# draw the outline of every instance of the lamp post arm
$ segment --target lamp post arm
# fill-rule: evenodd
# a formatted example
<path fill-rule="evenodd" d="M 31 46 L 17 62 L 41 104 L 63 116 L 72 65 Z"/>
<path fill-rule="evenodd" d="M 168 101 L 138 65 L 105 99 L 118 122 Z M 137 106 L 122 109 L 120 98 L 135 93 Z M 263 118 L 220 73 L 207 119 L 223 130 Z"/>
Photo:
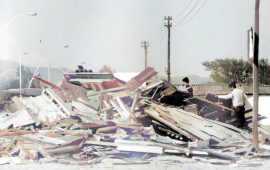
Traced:
<path fill-rule="evenodd" d="M 10 24 L 16 20 L 18 18 L 26 14 L 24 11 L 23 13 L 21 13 L 13 17 L 5 26 L 1 31 L 0 34 L 1 37 L 5 31 L 6 31 Z"/>
<path fill-rule="evenodd" d="M 37 12 L 24 12 L 20 13 L 15 16 L 9 20 L 9 21 L 0 32 L 0 36 L 2 36 L 5 31 L 6 31 L 10 24 L 16 20 L 18 18 L 24 15 L 37 16 Z"/>

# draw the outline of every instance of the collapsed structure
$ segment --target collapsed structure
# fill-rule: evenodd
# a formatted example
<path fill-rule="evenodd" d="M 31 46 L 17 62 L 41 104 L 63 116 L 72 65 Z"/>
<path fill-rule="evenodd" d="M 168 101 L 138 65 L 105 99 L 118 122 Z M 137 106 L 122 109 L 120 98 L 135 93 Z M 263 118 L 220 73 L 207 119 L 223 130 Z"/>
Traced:
<path fill-rule="evenodd" d="M 234 118 L 233 110 L 229 108 L 206 99 L 195 97 L 190 98 L 185 92 L 177 89 L 166 81 L 148 81 L 158 73 L 153 68 L 149 67 L 127 82 L 112 78 L 97 82 L 77 82 L 70 75 L 64 79 L 59 87 L 39 77 L 34 78 L 42 84 L 42 90 L 38 95 L 36 91 L 26 93 L 20 98 L 9 93 L 2 96 L 0 119 L 0 164 L 31 162 L 53 162 L 77 164 L 91 164 L 101 162 L 104 158 L 121 159 L 126 164 L 134 162 L 141 163 L 150 163 L 153 157 L 168 155 L 175 155 L 213 163 L 246 165 L 251 162 L 242 160 L 267 155 L 254 153 L 251 141 L 252 137 L 249 132 L 233 126 Z M 270 149 L 268 145 L 261 144 L 262 151 Z M 269 132 L 264 130 L 264 139 L 268 138 Z"/>

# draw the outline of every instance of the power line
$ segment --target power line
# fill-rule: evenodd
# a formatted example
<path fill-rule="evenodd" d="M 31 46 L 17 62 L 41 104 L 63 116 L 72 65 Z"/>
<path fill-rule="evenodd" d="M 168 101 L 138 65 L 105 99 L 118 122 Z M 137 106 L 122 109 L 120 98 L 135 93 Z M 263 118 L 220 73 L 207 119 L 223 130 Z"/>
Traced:
<path fill-rule="evenodd" d="M 183 15 L 185 16 L 177 23 L 176 23 L 174 27 L 176 27 L 183 23 L 183 21 L 184 21 L 189 17 L 199 4 L 200 2 L 200 0 L 197 0 L 193 6 L 186 14 L 187 15 Z"/>
<path fill-rule="evenodd" d="M 207 2 L 207 0 L 205 0 L 195 13 L 193 13 L 193 15 L 189 18 L 190 19 L 185 22 L 183 22 L 183 25 L 186 24 L 192 20 L 195 16 L 199 14 L 199 13 L 206 4 Z"/>
<path fill-rule="evenodd" d="M 184 9 L 177 15 L 176 16 L 177 19 L 179 17 L 180 18 L 185 12 L 191 4 L 192 4 L 193 0 L 190 0 Z"/>
<path fill-rule="evenodd" d="M 158 31 L 153 35 L 155 35 L 153 39 L 149 41 L 151 42 L 151 48 L 152 50 L 159 46 L 160 44 L 160 43 L 164 41 L 166 33 L 165 35 L 165 32 L 163 32 L 163 22 L 159 27 Z M 188 2 L 185 6 L 185 8 L 176 16 L 178 17 L 182 16 L 190 6 L 192 4 L 193 0 L 188 0 Z"/>
<path fill-rule="evenodd" d="M 174 27 L 176 27 L 181 24 L 182 24 L 184 20 L 190 16 L 190 15 L 196 8 L 200 2 L 200 0 L 197 0 L 197 1 L 188 13 L 184 16 L 182 20 L 181 20 L 177 23 L 176 23 Z"/>
<path fill-rule="evenodd" d="M 159 28 L 158 31 L 153 35 L 155 35 L 153 39 L 150 40 L 152 49 L 154 48 L 161 43 L 164 39 L 166 34 L 164 33 L 166 32 L 163 32 L 160 38 L 161 39 L 157 38 L 163 30 L 163 21 L 162 24 L 157 28 Z M 177 15 L 177 17 L 181 16 L 186 11 L 193 1 L 194 0 L 188 0 L 188 2 L 184 9 Z"/>
<path fill-rule="evenodd" d="M 152 45 L 151 44 L 152 48 L 152 49 L 156 47 L 158 45 L 164 40 L 165 36 L 165 32 L 164 31 L 162 36 L 161 34 L 161 38 L 158 42 L 158 38 L 155 37 L 158 37 L 163 30 L 163 22 L 159 27 L 158 31 L 156 32 L 154 38 L 151 40 L 150 41 Z M 187 6 L 186 4 L 185 7 L 177 16 L 177 18 L 183 15 L 190 5 L 192 4 L 193 0 L 188 0 Z"/>
<path fill-rule="evenodd" d="M 155 34 L 154 38 L 151 41 L 150 39 L 151 45 L 152 52 L 153 51 L 155 51 L 155 56 L 156 54 L 157 53 L 159 52 L 153 49 L 157 48 L 165 39 L 165 34 L 166 36 L 165 32 L 161 32 L 163 31 L 162 26 L 163 25 L 161 25 L 158 30 Z M 193 6 L 188 12 L 188 9 L 193 5 L 191 4 L 195 1 L 191 0 L 185 5 L 185 6 L 183 10 L 176 16 L 179 17 L 183 16 L 183 18 L 178 24 L 183 22 L 185 19 L 189 17 L 189 16 L 193 11 L 199 4 L 200 0 L 197 0 Z M 154 53 L 149 54 L 152 56 L 153 54 Z M 199 10 L 203 7 L 201 6 Z M 185 16 L 184 14 L 187 12 L 187 13 Z M 195 16 L 194 14 L 192 17 Z M 161 38 L 158 38 L 159 37 Z"/>

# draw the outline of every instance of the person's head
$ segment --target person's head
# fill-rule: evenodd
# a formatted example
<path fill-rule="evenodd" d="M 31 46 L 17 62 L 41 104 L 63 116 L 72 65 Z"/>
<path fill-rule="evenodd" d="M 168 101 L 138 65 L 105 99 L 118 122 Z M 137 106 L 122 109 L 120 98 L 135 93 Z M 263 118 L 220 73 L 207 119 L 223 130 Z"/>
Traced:
<path fill-rule="evenodd" d="M 189 84 L 189 79 L 190 78 L 186 77 L 182 79 L 182 82 L 186 84 Z"/>
<path fill-rule="evenodd" d="M 232 81 L 227 85 L 231 88 L 236 88 L 236 84 L 237 84 L 235 80 Z"/>

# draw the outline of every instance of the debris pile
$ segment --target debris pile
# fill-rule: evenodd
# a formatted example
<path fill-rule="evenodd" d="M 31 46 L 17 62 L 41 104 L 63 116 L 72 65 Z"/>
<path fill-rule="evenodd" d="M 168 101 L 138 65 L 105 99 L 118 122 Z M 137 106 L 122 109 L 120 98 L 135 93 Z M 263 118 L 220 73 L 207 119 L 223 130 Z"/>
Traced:
<path fill-rule="evenodd" d="M 34 77 L 44 86 L 42 92 L 36 96 L 11 97 L 5 96 L 1 103 L 3 105 L 0 114 L 0 165 L 9 163 L 16 164 L 34 162 L 46 163 L 53 162 L 82 165 L 99 163 L 106 159 L 120 160 L 121 164 L 142 163 L 149 163 L 161 156 L 175 155 L 201 161 L 205 161 L 215 164 L 230 164 L 249 165 L 249 161 L 243 162 L 243 157 L 247 160 L 257 156 L 268 156 L 264 154 L 258 154 L 254 152 L 251 140 L 252 136 L 249 132 L 237 128 L 222 119 L 210 119 L 210 115 L 218 115 L 218 113 L 229 114 L 230 110 L 222 106 L 214 104 L 207 100 L 194 97 L 190 98 L 184 91 L 180 91 L 165 81 L 153 82 L 148 81 L 157 73 L 154 69 L 149 67 L 126 83 L 113 80 L 102 82 L 98 91 L 89 90 L 90 84 L 84 83 L 81 87 L 64 80 L 59 87 L 38 77 Z M 260 146 L 265 150 L 269 150 L 269 146 L 265 144 Z"/>

